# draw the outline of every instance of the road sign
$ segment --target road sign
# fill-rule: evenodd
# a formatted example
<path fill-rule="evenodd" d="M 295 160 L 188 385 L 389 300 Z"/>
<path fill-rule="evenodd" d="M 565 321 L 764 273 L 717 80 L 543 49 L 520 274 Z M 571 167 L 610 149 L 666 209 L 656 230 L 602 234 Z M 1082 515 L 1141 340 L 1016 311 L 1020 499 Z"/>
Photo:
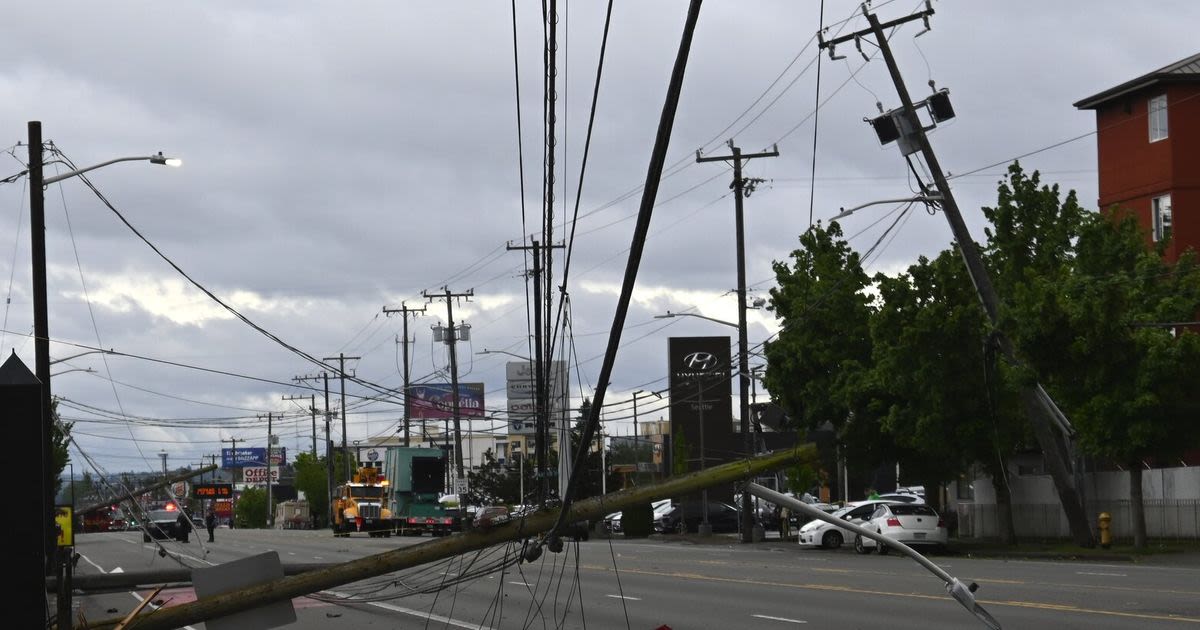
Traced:
<path fill-rule="evenodd" d="M 174 483 L 171 487 L 172 495 L 177 499 L 184 499 L 188 494 L 188 483 L 185 481 L 181 481 Z"/>

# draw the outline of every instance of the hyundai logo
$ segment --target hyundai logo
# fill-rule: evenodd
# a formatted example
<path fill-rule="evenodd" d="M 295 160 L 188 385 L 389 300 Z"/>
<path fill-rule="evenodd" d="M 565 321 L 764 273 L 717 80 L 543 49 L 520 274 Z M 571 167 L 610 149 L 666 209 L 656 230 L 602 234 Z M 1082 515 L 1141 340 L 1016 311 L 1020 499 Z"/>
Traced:
<path fill-rule="evenodd" d="M 694 352 L 684 356 L 683 361 L 684 366 L 691 370 L 702 371 L 710 371 L 717 367 L 718 361 L 716 356 L 707 352 Z"/>

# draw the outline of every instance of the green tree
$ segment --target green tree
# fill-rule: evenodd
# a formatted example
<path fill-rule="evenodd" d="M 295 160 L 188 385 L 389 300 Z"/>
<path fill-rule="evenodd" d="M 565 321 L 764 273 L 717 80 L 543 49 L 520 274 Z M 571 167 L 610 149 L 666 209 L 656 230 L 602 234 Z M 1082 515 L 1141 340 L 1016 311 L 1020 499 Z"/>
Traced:
<path fill-rule="evenodd" d="M 58 496 L 62 488 L 62 473 L 66 469 L 69 458 L 68 446 L 70 439 L 70 434 L 74 423 L 61 421 L 58 411 L 58 400 L 53 400 L 51 407 L 51 412 L 53 420 L 51 424 L 51 434 L 52 464 L 51 477 L 54 482 L 52 489 L 52 496 Z"/>
<path fill-rule="evenodd" d="M 520 466 L 511 466 L 499 463 L 492 450 L 488 449 L 483 456 L 483 462 L 478 471 L 468 472 L 468 491 L 460 499 L 467 505 L 481 506 L 518 504 L 522 503 L 520 495 Z M 533 466 L 525 467 L 525 488 L 527 492 L 534 488 Z"/>
<path fill-rule="evenodd" d="M 1200 433 L 1195 418 L 1200 407 L 1200 379 L 1194 367 L 1200 362 L 1200 335 L 1184 328 L 1177 333 L 1168 327 L 1138 325 L 1147 323 L 1191 321 L 1200 309 L 1200 272 L 1193 251 L 1171 264 L 1145 245 L 1148 238 L 1133 217 L 1118 210 L 1087 222 L 1078 238 L 1077 253 L 1065 282 L 1042 282 L 1028 292 L 1039 299 L 1026 305 L 1026 311 L 1042 314 L 1053 326 L 1038 338 L 1062 354 L 1039 353 L 1041 370 L 1058 374 L 1052 385 L 1064 401 L 1079 433 L 1079 445 L 1087 452 L 1121 464 L 1129 471 L 1135 548 L 1145 547 L 1146 533 L 1141 477 L 1144 459 L 1171 459 L 1197 443 Z"/>
<path fill-rule="evenodd" d="M 870 375 L 872 360 L 871 319 L 875 311 L 871 279 L 863 272 L 860 255 L 847 243 L 836 221 L 825 228 L 818 223 L 800 236 L 800 248 L 790 253 L 791 263 L 774 262 L 777 287 L 771 290 L 771 309 L 783 320 L 778 339 L 766 345 L 768 365 L 764 380 L 774 399 L 794 421 L 801 436 L 829 421 L 835 430 L 841 451 L 853 476 L 870 471 L 886 461 L 894 461 L 901 456 L 891 438 L 881 431 L 877 404 L 865 381 Z"/>
<path fill-rule="evenodd" d="M 1025 425 L 1013 389 L 1004 384 L 989 338 L 989 326 L 957 251 L 945 250 L 932 262 L 922 256 L 907 272 L 893 277 L 876 275 L 881 305 L 872 320 L 873 368 L 863 383 L 873 411 L 881 417 L 881 429 L 890 435 L 904 456 L 902 467 L 905 475 L 921 480 L 927 488 L 946 482 L 977 461 L 991 477 L 999 511 L 999 536 L 1004 542 L 1015 543 L 1010 496 L 1002 454 L 1012 452 L 1023 439 Z"/>
<path fill-rule="evenodd" d="M 310 512 L 316 515 L 321 522 L 325 522 L 329 506 L 328 495 L 328 477 L 325 457 L 317 457 L 307 452 L 302 452 L 297 455 L 293 465 L 295 473 L 295 487 L 304 493 L 309 504 Z"/>
<path fill-rule="evenodd" d="M 238 528 L 265 528 L 267 523 L 267 496 L 264 488 L 250 487 L 242 491 L 236 502 L 236 520 Z"/>

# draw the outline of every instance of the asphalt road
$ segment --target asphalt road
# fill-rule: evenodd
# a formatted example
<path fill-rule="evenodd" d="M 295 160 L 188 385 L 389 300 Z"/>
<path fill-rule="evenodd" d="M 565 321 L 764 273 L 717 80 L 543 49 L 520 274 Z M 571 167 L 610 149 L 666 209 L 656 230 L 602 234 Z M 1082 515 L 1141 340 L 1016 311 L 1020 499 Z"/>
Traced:
<path fill-rule="evenodd" d="M 745 546 L 729 538 L 701 545 L 671 536 L 642 540 L 590 540 L 557 554 L 545 553 L 539 561 L 485 573 L 455 587 L 444 584 L 454 576 L 486 569 L 516 554 L 516 548 L 499 548 L 392 576 L 340 588 L 320 599 L 294 599 L 299 628 L 638 628 L 760 628 L 915 629 L 984 627 L 947 595 L 940 582 L 909 559 L 893 556 L 858 556 L 851 550 L 806 550 L 776 541 Z M 978 600 L 1005 628 L 1088 629 L 1200 627 L 1200 564 L 1173 562 L 1171 566 L 1147 564 L 985 560 L 948 555 L 933 558 L 956 578 L 979 583 Z M 82 535 L 77 537 L 78 573 L 146 570 L 220 563 L 273 550 L 287 563 L 339 562 L 429 540 L 410 538 L 334 538 L 327 532 L 218 529 L 215 543 L 168 544 L 179 559 L 163 558 L 135 532 Z M 88 621 L 126 615 L 149 590 L 76 597 Z M 195 599 L 190 587 L 166 591 L 158 597 L 168 606 Z M 371 602 L 334 603 L 332 597 L 369 592 Z"/>

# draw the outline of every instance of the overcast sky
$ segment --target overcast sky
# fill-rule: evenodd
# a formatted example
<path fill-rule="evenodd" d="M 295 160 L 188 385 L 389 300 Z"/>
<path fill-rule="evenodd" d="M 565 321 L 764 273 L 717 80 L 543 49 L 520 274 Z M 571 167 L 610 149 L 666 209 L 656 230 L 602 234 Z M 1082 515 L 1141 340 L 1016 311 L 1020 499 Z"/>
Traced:
<path fill-rule="evenodd" d="M 136 228 L 191 276 L 267 330 L 313 356 L 353 355 L 357 376 L 390 387 L 399 386 L 399 318 L 383 316 L 381 307 L 422 306 L 422 290 L 475 291 L 454 313 L 472 326 L 472 341 L 459 346 L 461 381 L 485 383 L 488 409 L 505 409 L 504 355 L 476 355 L 485 348 L 526 354 L 523 257 L 503 248 L 537 229 L 542 201 L 542 3 L 517 1 L 526 227 L 522 227 L 511 8 L 508 2 L 207 2 L 27 3 L 9 7 L 0 52 L 2 178 L 24 169 L 27 120 L 42 120 L 44 137 L 79 165 L 160 151 L 185 160 L 180 170 L 129 162 L 94 172 L 91 179 Z M 815 1 L 709 2 L 702 9 L 668 156 L 671 176 L 664 178 L 607 402 L 665 386 L 668 337 L 735 334 L 734 329 L 693 318 L 653 319 L 670 309 L 736 321 L 732 174 L 722 163 L 694 164 L 694 152 L 721 153 L 730 137 L 747 153 L 779 144 L 780 158 L 751 161 L 745 175 L 768 180 L 746 203 L 748 277 L 760 297 L 772 287 L 771 261 L 786 258 L 809 223 L 819 6 Z M 78 442 L 108 471 L 157 469 L 164 449 L 172 466 L 197 462 L 231 436 L 263 446 L 266 412 L 303 413 L 281 396 L 311 393 L 285 384 L 319 369 L 235 319 L 171 269 L 74 178 L 46 190 L 51 355 L 60 359 L 79 352 L 69 342 L 279 382 L 275 384 L 123 357 L 87 356 L 54 365 L 54 371 L 90 368 L 54 378 L 54 394 L 99 411 L 61 410 L 76 423 Z M 931 32 L 914 41 L 920 22 L 897 30 L 891 42 L 914 97 L 929 95 L 928 80 L 949 89 L 958 116 L 930 136 L 945 171 L 964 174 L 1095 130 L 1093 114 L 1072 108 L 1075 101 L 1195 53 L 1200 2 L 1096 2 L 936 2 Z M 568 286 L 580 383 L 572 376 L 575 396 L 594 387 L 629 247 L 641 186 L 687 6 L 686 1 L 615 2 Z M 882 147 L 862 118 L 899 105 L 885 66 L 845 45 L 845 61 L 822 60 L 814 206 L 818 220 L 867 201 L 909 196 L 914 185 L 895 146 Z M 555 241 L 572 210 L 603 23 L 604 3 L 560 3 Z M 27 180 L 0 185 L 0 279 L 6 299 L 0 354 L 15 352 L 33 369 L 32 314 Z M 894 272 L 950 244 L 945 218 L 914 211 L 870 264 L 870 271 Z M 1095 207 L 1095 138 L 1091 136 L 1021 160 Z M 430 326 L 446 320 L 439 301 L 413 323 L 413 378 L 444 381 L 446 350 L 431 341 Z M 401 409 L 392 402 L 360 403 L 367 389 L 349 386 L 351 440 L 394 434 Z M 993 202 L 1002 165 L 953 181 L 958 201 L 977 239 L 983 238 L 980 207 Z M 893 206 L 876 206 L 842 222 L 860 252 L 879 239 Z M 824 20 L 832 35 L 866 27 L 854 1 L 827 0 Z M 308 417 L 284 422 L 282 443 L 294 450 L 308 445 Z M 751 312 L 750 342 L 758 343 L 777 330 L 769 312 Z M 920 8 L 915 0 L 874 3 L 883 20 Z M 614 405 L 608 431 L 629 435 L 628 405 Z M 665 404 L 642 402 L 642 420 L 666 416 Z"/>

